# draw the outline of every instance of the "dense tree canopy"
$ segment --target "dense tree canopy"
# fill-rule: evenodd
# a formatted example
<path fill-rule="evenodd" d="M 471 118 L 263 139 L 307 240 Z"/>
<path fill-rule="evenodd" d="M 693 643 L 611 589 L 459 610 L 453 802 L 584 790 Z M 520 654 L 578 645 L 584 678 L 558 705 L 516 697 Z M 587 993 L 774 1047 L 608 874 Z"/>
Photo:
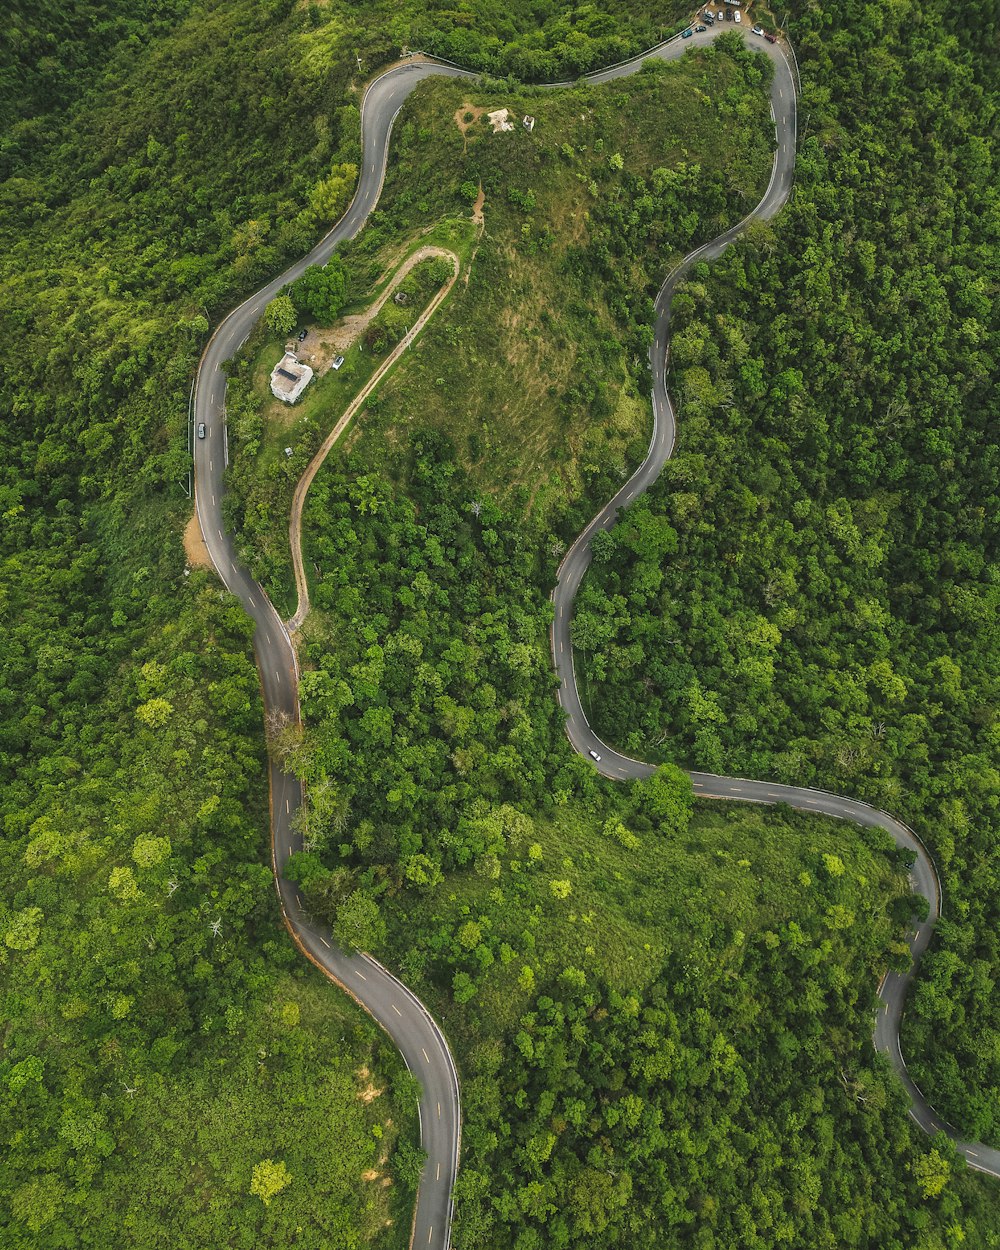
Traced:
<path fill-rule="evenodd" d="M 1000 676 L 996 615 L 1000 460 L 996 379 L 1000 341 L 993 287 L 1000 257 L 995 139 L 996 67 L 964 50 L 966 22 L 939 4 L 904 14 L 856 3 L 798 23 L 803 70 L 802 127 L 795 198 L 778 221 L 756 229 L 712 268 L 699 264 L 674 303 L 671 383 L 679 414 L 679 450 L 648 497 L 633 507 L 599 553 L 579 601 L 593 719 L 605 736 L 629 749 L 715 771 L 821 785 L 867 798 L 907 818 L 928 839 L 944 876 L 945 916 L 907 1009 L 904 1052 L 926 1095 L 969 1136 L 1000 1140 L 997 1016 L 992 971 L 1000 957 L 994 878 L 1000 777 L 996 771 L 994 695 Z"/>

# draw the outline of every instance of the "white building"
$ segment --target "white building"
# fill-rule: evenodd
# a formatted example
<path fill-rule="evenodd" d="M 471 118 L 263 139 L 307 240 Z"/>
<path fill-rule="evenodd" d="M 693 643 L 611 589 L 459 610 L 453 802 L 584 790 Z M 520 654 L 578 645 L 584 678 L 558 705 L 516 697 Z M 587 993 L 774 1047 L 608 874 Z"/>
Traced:
<path fill-rule="evenodd" d="M 509 119 L 509 109 L 503 108 L 487 114 L 487 119 L 492 128 L 494 133 L 497 133 L 514 130 L 514 124 Z"/>
<path fill-rule="evenodd" d="M 294 403 L 300 396 L 313 377 L 313 369 L 299 361 L 293 352 L 287 352 L 272 371 L 270 377 L 272 395 L 286 403 Z"/>

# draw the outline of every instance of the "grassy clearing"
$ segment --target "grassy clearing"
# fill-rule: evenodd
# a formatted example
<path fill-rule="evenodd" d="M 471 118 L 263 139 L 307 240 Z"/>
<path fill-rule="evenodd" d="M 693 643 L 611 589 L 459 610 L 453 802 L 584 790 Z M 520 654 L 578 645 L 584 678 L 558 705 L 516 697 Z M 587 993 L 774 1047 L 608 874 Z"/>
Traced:
<path fill-rule="evenodd" d="M 875 929 L 874 944 L 889 942 L 892 898 L 905 893 L 905 883 L 881 849 L 881 835 L 835 821 L 780 809 L 702 802 L 685 834 L 640 833 L 640 846 L 629 850 L 604 831 L 604 819 L 577 803 L 556 809 L 552 817 L 537 817 L 512 839 L 496 880 L 472 872 L 454 874 L 428 894 L 406 898 L 405 907 L 392 913 L 394 953 L 408 976 L 415 977 L 454 1035 L 466 1039 L 500 1036 L 526 1009 L 533 995 L 522 983 L 524 966 L 532 967 L 534 985 L 551 983 L 567 965 L 582 969 L 591 983 L 604 983 L 621 994 L 644 991 L 680 959 L 708 996 L 738 975 L 744 952 L 768 932 L 824 911 L 830 902 L 824 854 L 838 855 L 847 869 L 841 881 L 850 907 Z M 479 993 L 467 1006 L 454 1002 L 450 982 L 457 933 L 471 920 L 496 958 L 478 977 Z M 832 933 L 828 958 L 844 959 L 850 931 Z M 412 947 L 413 932 L 434 934 L 428 944 L 438 957 Z M 563 900 L 554 896 L 551 881 L 570 881 L 571 893 Z"/>
<path fill-rule="evenodd" d="M 672 262 L 693 242 L 711 236 L 753 203 L 766 183 L 770 160 L 766 95 L 748 82 L 742 65 L 717 48 L 605 87 L 515 94 L 470 90 L 466 84 L 429 83 L 414 94 L 403 116 L 379 213 L 351 250 L 355 262 L 369 254 L 375 270 L 382 247 L 485 189 L 486 231 L 468 282 L 383 392 L 383 406 L 372 443 L 393 451 L 392 425 L 418 420 L 446 431 L 476 479 L 505 499 L 544 511 L 579 493 L 606 471 L 619 475 L 640 454 L 648 433 L 647 374 L 642 326 L 649 321 L 651 295 Z M 655 219 L 636 248 L 615 230 L 615 216 L 641 216 L 648 208 Z M 484 113 L 505 106 L 517 124 L 514 132 L 493 134 Z M 660 192 L 657 170 L 674 171 L 677 186 Z M 531 135 L 519 123 L 526 113 L 537 118 Z"/>
<path fill-rule="evenodd" d="M 401 1139 L 412 1152 L 417 1132 L 407 1075 L 397 1055 L 361 1011 L 310 969 L 304 979 L 287 973 L 274 979 L 273 1000 L 261 1016 L 230 1009 L 226 1036 L 203 1067 L 142 1084 L 131 1103 L 132 1121 L 117 1170 L 105 1178 L 97 1205 L 116 1212 L 115 1240 L 121 1246 L 153 1246 L 169 1235 L 172 1246 L 193 1247 L 215 1243 L 223 1219 L 235 1245 L 323 1247 L 333 1240 L 358 1238 L 356 1244 L 400 1250 L 407 1245 L 412 1195 L 387 1180 L 388 1164 Z M 266 1158 L 285 1164 L 291 1183 L 266 1206 L 251 1191 L 253 1167 Z M 239 1125 L 239 1151 L 233 1151 L 233 1125 Z M 389 1074 L 398 1089 L 387 1088 Z"/>
<path fill-rule="evenodd" d="M 352 275 L 346 316 L 372 303 L 413 248 L 438 241 L 463 256 L 463 278 L 414 347 L 379 388 L 344 445 L 358 446 L 371 468 L 399 476 L 395 463 L 413 426 L 439 428 L 451 438 L 474 481 L 505 505 L 534 512 L 540 523 L 558 527 L 569 501 L 604 494 L 642 454 L 649 436 L 647 348 L 653 295 L 670 264 L 694 242 L 715 234 L 754 203 L 767 180 L 772 142 L 761 58 L 748 54 L 737 38 L 691 54 L 675 65 L 656 64 L 622 83 L 549 92 L 469 89 L 469 85 L 431 81 L 413 94 L 396 129 L 382 201 L 362 234 L 342 250 Z M 269 400 L 266 378 L 282 346 L 259 329 L 248 342 L 231 385 L 229 408 L 236 446 L 227 507 L 251 566 L 280 604 L 290 606 L 291 589 L 283 524 L 291 489 L 322 437 L 366 379 L 374 362 L 353 348 L 340 372 L 313 382 L 291 416 Z M 505 106 L 517 123 L 514 132 L 493 133 L 484 114 Z M 468 215 L 480 191 L 485 193 L 485 231 L 478 233 Z M 519 123 L 528 113 L 537 119 L 530 135 Z"/>

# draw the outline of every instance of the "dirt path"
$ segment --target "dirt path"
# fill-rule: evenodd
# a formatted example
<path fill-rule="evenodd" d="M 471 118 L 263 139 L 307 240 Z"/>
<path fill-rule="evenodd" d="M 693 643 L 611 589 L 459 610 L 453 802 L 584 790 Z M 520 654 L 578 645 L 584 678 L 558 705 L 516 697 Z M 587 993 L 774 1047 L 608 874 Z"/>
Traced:
<path fill-rule="evenodd" d="M 325 372 L 334 356 L 344 353 L 356 342 L 411 270 L 423 260 L 436 257 L 452 258 L 453 253 L 436 246 L 426 245 L 419 248 L 406 259 L 394 275 L 386 289 L 364 312 L 343 317 L 332 329 L 323 331 L 324 345 L 329 347 L 326 358 L 320 361 L 319 373 Z"/>
<path fill-rule="evenodd" d="M 301 543 L 301 521 L 305 499 L 316 474 L 352 419 L 388 371 L 412 344 L 453 287 L 461 269 L 458 256 L 443 248 L 427 247 L 419 250 L 401 268 L 380 298 L 369 312 L 358 316 L 374 315 L 416 261 L 433 255 L 451 260 L 453 270 L 451 278 L 436 294 L 412 327 L 379 367 L 345 411 L 328 435 L 298 482 L 293 499 L 289 525 L 289 539 L 297 593 L 297 611 L 287 623 L 289 633 L 295 633 L 304 623 L 310 607 L 308 585 L 303 566 Z"/>
<path fill-rule="evenodd" d="M 194 511 L 184 530 L 183 539 L 184 550 L 188 564 L 191 568 L 201 568 L 210 569 L 214 567 L 203 537 L 197 512 Z"/>

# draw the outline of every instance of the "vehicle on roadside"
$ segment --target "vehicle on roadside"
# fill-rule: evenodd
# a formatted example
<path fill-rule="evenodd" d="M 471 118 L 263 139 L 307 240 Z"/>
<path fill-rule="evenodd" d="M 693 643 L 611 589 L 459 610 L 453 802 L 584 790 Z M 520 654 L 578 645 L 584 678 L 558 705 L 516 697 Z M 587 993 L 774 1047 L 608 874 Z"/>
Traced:
<path fill-rule="evenodd" d="M 338 355 L 331 363 L 331 368 L 336 371 L 339 370 L 344 363 L 345 359 L 344 355 Z"/>
<path fill-rule="evenodd" d="M 695 31 L 699 33 L 705 32 L 707 28 L 705 25 L 700 24 L 695 27 Z"/>
<path fill-rule="evenodd" d="M 737 24 L 740 24 L 742 21 L 742 16 L 741 12 L 738 8 L 734 14 L 734 19 Z"/>
<path fill-rule="evenodd" d="M 206 436 L 206 428 L 205 423 L 198 423 L 197 430 L 197 437 L 200 439 L 204 439 Z"/>
<path fill-rule="evenodd" d="M 693 31 L 690 27 L 682 32 L 682 38 L 686 39 L 693 36 Z"/>
<path fill-rule="evenodd" d="M 300 342 L 304 341 L 308 333 L 307 329 L 302 329 L 298 335 L 298 341 Z"/>
<path fill-rule="evenodd" d="M 600 762 L 601 760 L 601 755 L 594 750 L 590 750 L 589 754 L 595 761 Z"/>
<path fill-rule="evenodd" d="M 764 34 L 763 29 L 759 26 L 755 26 L 751 29 L 753 34 L 760 36 Z"/>
<path fill-rule="evenodd" d="M 773 44 L 777 42 L 777 39 L 775 35 L 768 33 L 764 36 L 768 42 Z"/>

